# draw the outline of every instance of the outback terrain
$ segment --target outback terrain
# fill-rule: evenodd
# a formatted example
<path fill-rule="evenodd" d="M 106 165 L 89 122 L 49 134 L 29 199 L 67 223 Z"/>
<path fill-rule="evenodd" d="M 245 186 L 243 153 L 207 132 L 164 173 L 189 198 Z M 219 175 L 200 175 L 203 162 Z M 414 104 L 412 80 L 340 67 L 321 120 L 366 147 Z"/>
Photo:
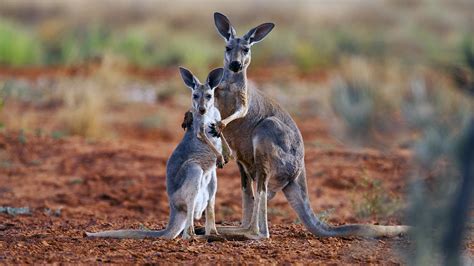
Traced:
<path fill-rule="evenodd" d="M 4 263 L 104 262 L 119 263 L 124 261 L 146 263 L 162 262 L 241 263 L 274 263 L 278 262 L 325 263 L 379 263 L 404 264 L 412 242 L 406 236 L 392 239 L 334 238 L 316 238 L 301 225 L 281 192 L 269 203 L 270 239 L 258 241 L 233 241 L 215 242 L 153 239 L 135 240 L 86 239 L 83 232 L 108 229 L 131 228 L 161 229 L 166 225 L 168 216 L 168 201 L 165 189 L 165 170 L 167 158 L 183 134 L 180 124 L 183 108 L 171 115 L 170 127 L 162 130 L 151 130 L 132 124 L 113 124 L 121 138 L 93 140 L 77 136 L 58 136 L 40 132 L 4 131 L 0 134 L 0 154 L 2 161 L 0 172 L 0 206 L 29 207 L 29 213 L 16 215 L 0 213 L 0 261 Z M 412 154 L 406 149 L 380 150 L 348 147 L 330 133 L 328 123 L 314 118 L 296 119 L 306 143 L 306 165 L 308 173 L 309 192 L 313 208 L 321 219 L 333 224 L 360 223 L 401 224 Z M 240 176 L 234 161 L 218 172 L 218 188 L 216 210 L 218 224 L 236 224 L 241 214 Z M 11 110 L 24 109 L 26 113 L 34 111 L 38 121 L 47 121 L 54 107 L 48 108 L 11 104 Z M 133 108 L 114 108 L 114 116 L 134 116 L 136 112 L 148 112 L 155 107 L 137 107 Z M 474 243 L 471 238 L 464 248 L 471 256 L 474 251 Z M 175 105 L 164 103 L 158 107 L 171 113 Z"/>
<path fill-rule="evenodd" d="M 1 190 L 0 206 L 29 206 L 32 214 L 13 216 L 1 213 L 2 221 L 0 231 L 1 261 L 7 263 L 60 262 L 119 262 L 123 261 L 146 262 L 238 262 L 253 263 L 285 261 L 309 263 L 316 262 L 376 263 L 385 262 L 402 263 L 400 252 L 410 243 L 406 238 L 386 239 L 320 239 L 313 236 L 300 224 L 282 194 L 271 201 L 269 207 L 271 239 L 259 241 L 205 243 L 200 241 L 168 240 L 100 240 L 83 238 L 84 231 L 118 228 L 162 228 L 167 224 L 168 204 L 165 188 L 165 170 L 166 160 L 182 133 L 177 130 L 175 138 L 167 139 L 120 141 L 88 142 L 82 138 L 74 137 L 56 140 L 46 136 L 25 136 L 26 141 L 22 142 L 14 132 L 5 132 L 0 137 L 0 144 L 3 155 L 7 154 L 11 164 L 1 170 Z M 353 152 L 342 147 L 322 148 L 308 146 L 306 153 L 306 159 L 310 192 L 313 208 L 318 212 L 328 211 L 327 218 L 331 223 L 378 222 L 397 224 L 403 221 L 396 215 L 383 219 L 357 219 L 353 201 L 363 201 L 360 196 L 369 189 L 361 186 L 364 176 L 370 175 L 383 182 L 383 190 L 402 197 L 406 182 L 404 176 L 409 159 L 406 154 L 393 152 L 385 154 L 375 150 Z M 240 178 L 234 161 L 218 173 L 219 185 L 217 199 L 217 223 L 232 224 L 240 219 Z M 316 120 L 299 122 L 306 141 L 321 139 L 329 141 L 323 125 Z"/>
<path fill-rule="evenodd" d="M 442 264 L 441 255 L 446 246 L 446 229 L 453 228 L 453 202 L 459 193 L 466 133 L 474 120 L 474 2 L 470 0 L 417 0 L 349 1 L 306 0 L 296 1 L 222 1 L 202 0 L 199 5 L 187 0 L 107 0 L 29 1 L 3 0 L 0 6 L 0 264 L 51 263 L 240 263 L 398 264 L 431 265 Z M 342 238 L 317 238 L 305 230 L 281 192 L 269 202 L 268 214 L 271 239 L 256 241 L 150 240 L 87 239 L 83 232 L 127 228 L 162 229 L 168 221 L 168 203 L 165 184 L 166 161 L 183 134 L 181 124 L 183 115 L 190 107 L 190 93 L 179 77 L 178 66 L 186 67 L 202 80 L 211 69 L 221 66 L 226 44 L 216 32 L 212 14 L 217 11 L 227 14 L 239 36 L 263 22 L 274 22 L 276 26 L 266 39 L 252 47 L 249 71 L 250 86 L 257 86 L 284 107 L 295 120 L 303 135 L 308 186 L 312 206 L 319 219 L 331 224 L 364 223 L 393 225 L 407 223 L 417 227 L 412 235 L 388 239 Z M 217 224 L 237 225 L 241 217 L 240 175 L 233 160 L 218 172 L 216 214 Z M 465 265 L 474 265 L 473 213 L 471 209 L 461 249 Z"/>

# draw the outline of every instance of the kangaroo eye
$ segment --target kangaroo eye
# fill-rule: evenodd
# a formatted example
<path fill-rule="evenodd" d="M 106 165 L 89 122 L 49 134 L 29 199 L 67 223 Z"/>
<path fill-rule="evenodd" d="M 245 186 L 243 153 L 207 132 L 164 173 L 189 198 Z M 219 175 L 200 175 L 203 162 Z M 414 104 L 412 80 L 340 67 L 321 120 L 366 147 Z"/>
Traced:
<path fill-rule="evenodd" d="M 243 48 L 242 50 L 246 55 L 249 51 L 249 48 Z"/>
<path fill-rule="evenodd" d="M 228 52 L 232 50 L 232 48 L 228 46 L 224 49 L 226 49 L 226 52 Z"/>
<path fill-rule="evenodd" d="M 209 101 L 212 97 L 212 95 L 211 94 L 207 94 L 206 97 Z"/>
<path fill-rule="evenodd" d="M 199 97 L 199 95 L 195 94 L 193 94 L 193 99 L 198 99 Z"/>

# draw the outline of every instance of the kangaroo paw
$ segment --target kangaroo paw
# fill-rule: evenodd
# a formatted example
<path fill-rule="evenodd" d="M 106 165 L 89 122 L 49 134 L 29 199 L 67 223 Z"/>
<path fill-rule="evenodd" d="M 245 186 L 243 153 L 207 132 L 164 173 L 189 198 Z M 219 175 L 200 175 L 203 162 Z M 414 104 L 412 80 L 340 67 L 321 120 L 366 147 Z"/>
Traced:
<path fill-rule="evenodd" d="M 182 126 L 183 130 L 185 130 L 190 127 L 191 127 L 191 126 L 193 122 L 193 117 L 192 112 L 189 111 L 185 113 L 183 121 L 181 125 L 181 128 Z"/>
<path fill-rule="evenodd" d="M 217 124 L 212 123 L 209 127 L 210 127 L 210 131 L 209 132 L 212 136 L 217 138 L 221 136 L 221 133 L 216 125 Z"/>

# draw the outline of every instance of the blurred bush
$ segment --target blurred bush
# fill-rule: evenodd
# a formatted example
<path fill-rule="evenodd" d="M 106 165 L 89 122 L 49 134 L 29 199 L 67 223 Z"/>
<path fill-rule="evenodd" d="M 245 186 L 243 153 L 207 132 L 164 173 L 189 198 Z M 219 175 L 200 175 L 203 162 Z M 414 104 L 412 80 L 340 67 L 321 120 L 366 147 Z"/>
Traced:
<path fill-rule="evenodd" d="M 448 67 L 451 77 L 455 83 L 456 87 L 470 95 L 474 97 L 474 36 L 466 36 L 461 46 L 459 60 L 455 63 L 451 63 Z"/>
<path fill-rule="evenodd" d="M 272 20 L 277 26 L 265 42 L 258 44 L 259 48 L 254 50 L 253 66 L 266 66 L 278 64 L 296 66 L 302 73 L 338 65 L 341 57 L 357 55 L 381 61 L 394 59 L 411 64 L 455 64 L 462 53 L 469 54 L 458 49 L 458 44 L 466 35 L 472 35 L 470 15 L 474 7 L 468 3 L 461 4 L 443 0 L 439 1 L 414 0 L 412 4 L 400 4 L 400 0 L 389 0 L 385 6 L 368 0 L 363 4 L 349 3 L 328 5 L 321 1 L 311 1 L 305 0 L 294 3 L 264 1 L 258 4 L 245 0 L 239 4 L 229 1 L 203 1 L 197 7 L 198 13 L 185 1 L 176 1 L 170 4 L 159 0 L 133 2 L 129 1 L 79 1 L 49 2 L 34 0 L 23 2 L 5 0 L 0 9 L 0 16 L 5 18 L 0 21 L 0 63 L 10 66 L 77 64 L 110 53 L 126 58 L 128 63 L 141 67 L 162 67 L 180 65 L 189 65 L 199 69 L 221 64 L 224 44 L 215 31 L 212 19 L 212 12 L 220 10 L 228 15 L 240 35 L 259 23 Z"/>
<path fill-rule="evenodd" d="M 34 32 L 28 30 L 14 23 L 5 21 L 0 19 L 0 64 L 14 66 L 36 65 L 44 62 L 42 60 L 43 52 L 43 48 Z"/>
<path fill-rule="evenodd" d="M 351 203 L 355 211 L 357 216 L 364 218 L 371 217 L 375 217 L 378 221 L 382 218 L 390 216 L 401 210 L 404 205 L 399 197 L 388 191 L 383 187 L 383 182 L 377 179 L 373 179 L 366 175 L 362 177 L 362 179 L 354 189 L 354 193 L 363 195 L 361 201 L 352 201 Z"/>
<path fill-rule="evenodd" d="M 374 115 L 376 114 L 374 105 L 375 103 L 374 89 L 369 86 L 371 85 L 355 81 L 346 81 L 339 79 L 333 88 L 331 98 L 331 105 L 335 113 L 342 118 L 349 128 L 349 131 L 357 135 L 362 135 L 369 134 L 374 125 L 375 120 Z"/>

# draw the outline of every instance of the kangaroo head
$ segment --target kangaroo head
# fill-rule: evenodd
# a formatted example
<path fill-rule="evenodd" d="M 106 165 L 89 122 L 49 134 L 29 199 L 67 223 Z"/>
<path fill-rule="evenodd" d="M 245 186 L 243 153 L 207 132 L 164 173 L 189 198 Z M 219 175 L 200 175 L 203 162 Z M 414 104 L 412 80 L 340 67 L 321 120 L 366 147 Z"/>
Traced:
<path fill-rule="evenodd" d="M 205 84 L 201 84 L 199 80 L 188 70 L 180 66 L 179 70 L 182 78 L 186 86 L 192 90 L 192 102 L 193 112 L 198 113 L 203 116 L 207 111 L 214 106 L 214 91 L 221 81 L 223 76 L 223 68 L 218 68 L 211 71 L 208 76 Z"/>
<path fill-rule="evenodd" d="M 236 73 L 246 69 L 250 63 L 251 59 L 251 53 L 250 49 L 252 45 L 259 42 L 265 38 L 266 36 L 274 27 L 274 23 L 265 23 L 251 29 L 242 37 L 237 37 L 235 30 L 230 23 L 229 19 L 223 14 L 217 12 L 213 14 L 216 27 L 221 36 L 225 39 L 226 43 L 224 62 L 224 67 Z"/>

